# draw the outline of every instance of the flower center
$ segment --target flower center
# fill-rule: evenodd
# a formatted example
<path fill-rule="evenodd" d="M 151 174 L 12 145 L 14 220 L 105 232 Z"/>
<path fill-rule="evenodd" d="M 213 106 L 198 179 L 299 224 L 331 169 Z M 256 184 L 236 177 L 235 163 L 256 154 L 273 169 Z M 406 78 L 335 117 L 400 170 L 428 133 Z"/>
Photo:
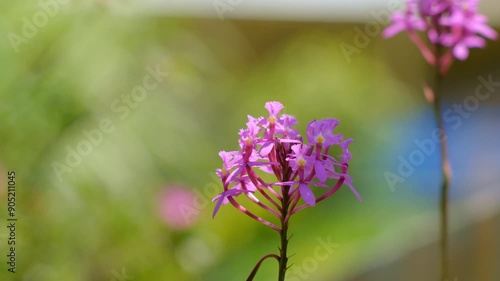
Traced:
<path fill-rule="evenodd" d="M 298 158 L 297 163 L 300 168 L 302 168 L 306 165 L 306 161 L 303 157 L 299 157 L 301 158 Z"/>
<path fill-rule="evenodd" d="M 325 138 L 321 135 L 323 134 L 321 134 L 317 136 L 316 139 L 316 143 L 321 144 L 325 141 Z"/>

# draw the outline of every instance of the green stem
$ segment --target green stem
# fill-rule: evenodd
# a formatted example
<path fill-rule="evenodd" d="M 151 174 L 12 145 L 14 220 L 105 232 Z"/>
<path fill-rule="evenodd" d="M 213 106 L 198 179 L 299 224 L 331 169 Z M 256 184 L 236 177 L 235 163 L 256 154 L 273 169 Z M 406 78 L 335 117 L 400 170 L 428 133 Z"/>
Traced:
<path fill-rule="evenodd" d="M 278 281 L 284 281 L 287 268 L 288 257 L 287 254 L 288 239 L 287 235 L 288 225 L 288 211 L 290 203 L 289 190 L 289 186 L 283 188 L 282 208 L 282 213 L 280 221 L 281 221 L 281 225 L 280 240 L 281 240 L 280 247 L 279 271 Z"/>
<path fill-rule="evenodd" d="M 441 269 L 441 281 L 447 280 L 448 276 L 448 218 L 448 195 L 449 185 L 451 181 L 451 170 L 448 157 L 447 140 L 442 116 L 441 105 L 441 97 L 440 93 L 443 75 L 441 73 L 440 59 L 441 57 L 441 49 L 439 45 L 436 45 L 436 58 L 437 62 L 436 69 L 436 78 L 434 88 L 434 95 L 433 104 L 434 112 L 438 127 L 440 131 L 441 153 L 441 162 L 443 177 L 443 181 L 441 187 L 440 212 L 440 247 Z"/>

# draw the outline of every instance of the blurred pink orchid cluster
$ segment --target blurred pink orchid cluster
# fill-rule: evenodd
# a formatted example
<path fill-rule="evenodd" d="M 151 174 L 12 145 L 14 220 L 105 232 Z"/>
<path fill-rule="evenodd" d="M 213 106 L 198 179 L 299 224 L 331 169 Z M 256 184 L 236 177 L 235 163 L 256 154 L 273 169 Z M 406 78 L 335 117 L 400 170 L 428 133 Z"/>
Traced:
<path fill-rule="evenodd" d="M 487 25 L 487 17 L 478 12 L 479 0 L 406 0 L 406 11 L 393 13 L 392 18 L 393 24 L 386 28 L 382 34 L 385 38 L 391 37 L 402 31 L 406 31 L 411 39 L 418 47 L 427 61 L 432 65 L 437 65 L 442 74 L 446 73 L 451 65 L 454 58 L 464 60 L 468 58 L 470 48 L 483 48 L 486 44 L 485 38 L 493 40 L 497 38 L 497 34 L 491 27 Z M 417 31 L 425 32 L 429 40 L 434 46 L 447 48 L 447 51 L 442 55 L 438 52 L 431 50 L 416 32 Z"/>

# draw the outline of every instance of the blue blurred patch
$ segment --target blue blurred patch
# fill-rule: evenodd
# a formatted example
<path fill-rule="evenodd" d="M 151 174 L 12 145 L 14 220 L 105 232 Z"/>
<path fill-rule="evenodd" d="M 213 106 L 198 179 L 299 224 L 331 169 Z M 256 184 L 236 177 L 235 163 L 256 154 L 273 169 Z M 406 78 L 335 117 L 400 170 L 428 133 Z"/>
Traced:
<path fill-rule="evenodd" d="M 466 196 L 485 188 L 492 189 L 500 180 L 500 110 L 499 106 L 481 105 L 474 111 L 464 111 L 460 115 L 453 106 L 460 103 L 447 103 L 443 108 L 443 113 L 448 112 L 445 122 L 445 129 L 448 136 L 449 156 L 453 171 L 453 176 L 450 194 L 452 200 Z M 396 192 L 401 189 L 410 189 L 413 194 L 420 196 L 438 198 L 441 183 L 440 150 L 440 143 L 434 141 L 433 132 L 437 127 L 431 107 L 426 107 L 415 115 L 398 118 L 391 126 L 399 140 L 395 146 L 388 147 L 388 151 L 383 151 L 389 171 L 404 178 L 404 182 L 396 182 L 394 190 Z M 400 173 L 399 168 L 405 173 Z"/>

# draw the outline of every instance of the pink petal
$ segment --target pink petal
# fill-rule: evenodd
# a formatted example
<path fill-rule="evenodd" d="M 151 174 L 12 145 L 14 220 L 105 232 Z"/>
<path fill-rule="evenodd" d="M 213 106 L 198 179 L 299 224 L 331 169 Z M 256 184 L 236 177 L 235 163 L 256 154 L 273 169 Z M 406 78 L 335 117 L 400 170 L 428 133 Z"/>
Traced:
<path fill-rule="evenodd" d="M 274 146 L 274 142 L 273 141 L 269 141 L 269 142 L 264 143 L 261 148 L 259 152 L 259 155 L 262 157 L 264 157 L 268 155 L 271 151 Z"/>
<path fill-rule="evenodd" d="M 463 44 L 458 43 L 453 49 L 453 55 L 458 59 L 463 61 L 464 60 L 468 57 L 469 53 L 469 51 L 467 47 Z"/>
<path fill-rule="evenodd" d="M 251 191 L 247 190 L 232 189 L 225 191 L 217 196 L 211 201 L 218 200 L 213 212 L 212 217 L 213 218 L 214 218 L 220 207 L 227 199 L 229 197 L 235 197 L 241 194 L 242 193 L 251 193 Z"/>
<path fill-rule="evenodd" d="M 259 169 L 264 172 L 270 174 L 274 174 L 274 171 L 271 166 L 267 165 L 265 166 L 260 166 Z"/>
<path fill-rule="evenodd" d="M 226 180 L 226 183 L 231 182 L 233 181 L 236 176 L 239 176 L 244 169 L 245 167 L 244 165 L 240 165 L 239 167 L 232 172 Z"/>
<path fill-rule="evenodd" d="M 431 42 L 435 44 L 436 43 L 439 41 L 439 37 L 438 32 L 434 29 L 432 29 L 428 31 L 428 37 Z"/>
<path fill-rule="evenodd" d="M 299 191 L 301 196 L 306 203 L 307 204 L 313 207 L 315 206 L 316 200 L 314 195 L 310 189 L 306 184 L 300 184 L 299 187 Z"/>
<path fill-rule="evenodd" d="M 222 204 L 225 198 L 224 193 L 222 194 L 220 194 L 213 199 L 212 201 L 217 200 L 217 202 L 212 215 L 212 218 L 214 218 Z"/>
<path fill-rule="evenodd" d="M 493 40 L 497 39 L 497 32 L 486 24 L 471 24 L 474 31 L 479 34 L 482 35 L 487 38 Z"/>
<path fill-rule="evenodd" d="M 327 178 L 326 170 L 321 162 L 322 161 L 317 160 L 316 162 L 315 160 L 314 167 L 317 178 L 321 181 L 319 182 L 325 182 Z"/>
<path fill-rule="evenodd" d="M 481 37 L 477 36 L 469 36 L 465 38 L 464 38 L 462 42 L 467 46 L 470 48 L 481 48 L 485 47 L 486 43 L 486 40 Z"/>
<path fill-rule="evenodd" d="M 351 182 L 350 181 L 346 179 L 344 182 L 344 184 L 346 184 L 351 190 L 353 192 L 360 202 L 363 202 L 363 200 L 359 193 L 357 191 L 353 186 Z"/>
<path fill-rule="evenodd" d="M 279 142 L 284 143 L 301 143 L 300 141 L 291 139 L 279 139 Z"/>
<path fill-rule="evenodd" d="M 265 108 L 269 111 L 270 115 L 276 116 L 282 110 L 284 106 L 279 102 L 275 101 L 270 101 L 272 102 L 268 102 L 265 104 Z"/>
<path fill-rule="evenodd" d="M 398 33 L 404 30 L 405 30 L 405 25 L 401 23 L 394 23 L 393 25 L 389 26 L 383 31 L 382 36 L 385 38 L 389 38 L 394 36 Z"/>
<path fill-rule="evenodd" d="M 427 23 L 425 21 L 421 20 L 416 20 L 411 22 L 411 26 L 413 29 L 422 31 L 426 29 L 427 27 Z"/>

